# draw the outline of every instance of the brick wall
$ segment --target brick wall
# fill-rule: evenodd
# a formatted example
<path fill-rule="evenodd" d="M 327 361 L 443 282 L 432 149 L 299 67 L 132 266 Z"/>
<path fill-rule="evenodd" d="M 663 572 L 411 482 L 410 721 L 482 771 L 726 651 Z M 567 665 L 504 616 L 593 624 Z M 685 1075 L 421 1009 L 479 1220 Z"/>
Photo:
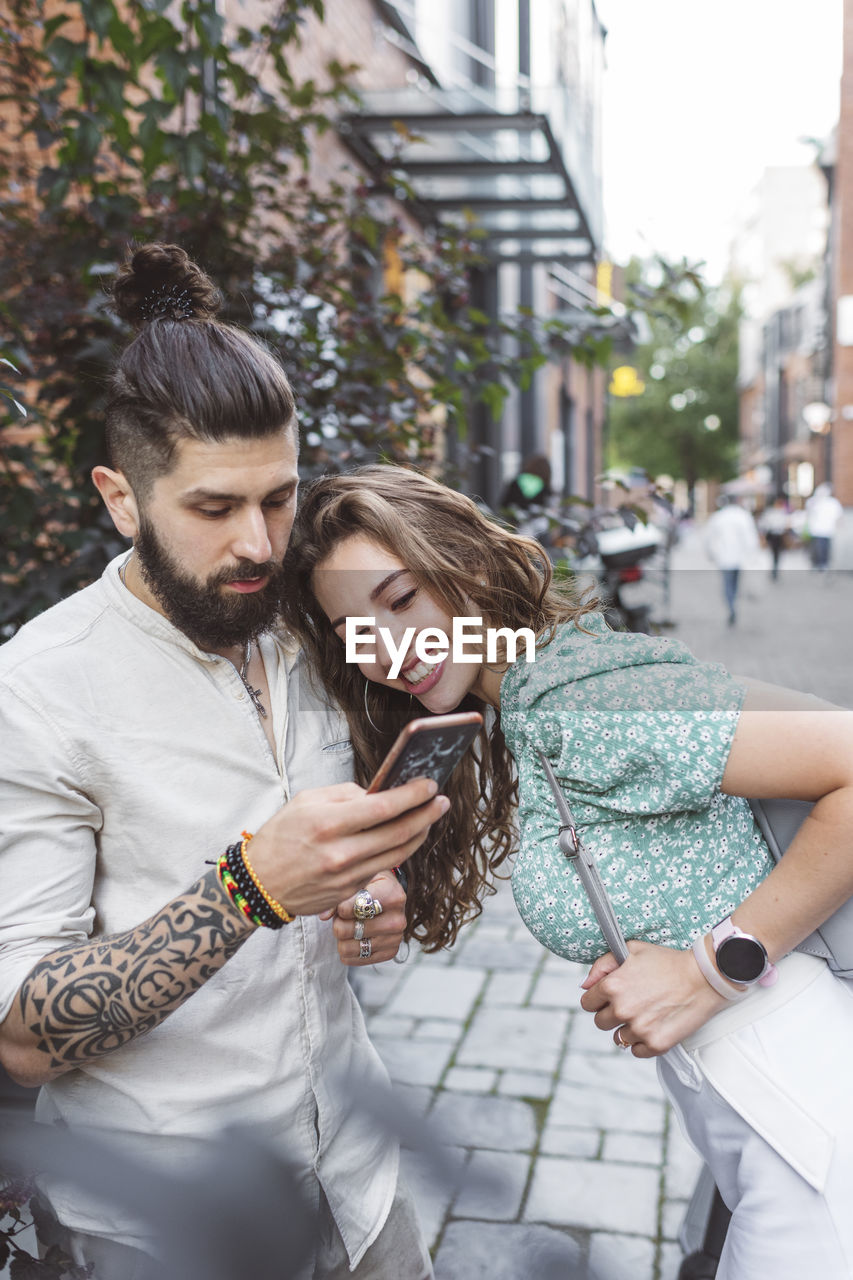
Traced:
<path fill-rule="evenodd" d="M 335 60 L 343 64 L 356 64 L 358 68 L 351 80 L 359 90 L 398 88 L 405 86 L 412 63 L 405 54 L 386 39 L 374 3 L 370 0 L 326 0 L 324 21 L 320 23 L 312 14 L 305 21 L 300 48 L 294 47 L 288 62 L 297 83 L 312 78 L 321 86 L 329 84 L 325 69 L 328 62 Z M 341 177 L 341 166 L 358 167 L 350 152 L 334 133 L 330 132 L 314 139 L 311 160 L 311 172 L 315 181 Z M 223 7 L 226 18 L 250 27 L 259 27 L 271 10 L 270 0 L 227 0 Z"/>

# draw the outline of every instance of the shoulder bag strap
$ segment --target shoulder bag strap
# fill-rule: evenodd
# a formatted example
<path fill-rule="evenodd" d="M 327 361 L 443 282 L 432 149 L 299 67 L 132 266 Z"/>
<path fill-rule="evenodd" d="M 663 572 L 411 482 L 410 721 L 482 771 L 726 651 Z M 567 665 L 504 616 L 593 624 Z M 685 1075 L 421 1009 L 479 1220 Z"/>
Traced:
<path fill-rule="evenodd" d="M 612 954 L 621 962 L 628 958 L 628 949 L 617 918 L 593 857 L 581 842 L 563 791 L 546 756 L 538 750 L 539 758 L 553 794 L 560 820 L 559 835 L 559 847 L 566 858 L 572 861 L 586 892 L 605 940 Z"/>

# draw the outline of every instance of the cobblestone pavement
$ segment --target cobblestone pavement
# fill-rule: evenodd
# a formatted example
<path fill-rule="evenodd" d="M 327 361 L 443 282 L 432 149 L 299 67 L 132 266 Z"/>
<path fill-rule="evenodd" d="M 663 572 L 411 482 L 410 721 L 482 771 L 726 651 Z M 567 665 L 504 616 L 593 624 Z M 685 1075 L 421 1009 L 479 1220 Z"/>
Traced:
<path fill-rule="evenodd" d="M 658 1086 L 654 1064 L 622 1055 L 579 1007 L 578 985 L 586 970 L 550 955 L 525 931 L 505 884 L 450 952 L 429 956 L 413 950 L 406 964 L 390 963 L 359 974 L 359 992 L 373 1038 L 402 1094 L 461 1158 L 461 1176 L 436 1183 L 415 1151 L 404 1151 L 404 1168 L 415 1191 L 435 1259 L 437 1280 L 535 1280 L 546 1275 L 604 1280 L 676 1280 L 682 1254 L 677 1235 L 700 1168 Z M 703 658 L 722 662 L 734 671 L 809 691 L 853 706 L 849 656 L 853 614 L 853 573 L 813 574 L 801 553 L 790 553 L 775 584 L 764 567 L 744 576 L 737 625 L 728 628 L 717 574 L 702 558 L 693 534 L 674 551 L 668 607 L 659 581 L 650 584 L 660 594 L 656 617 L 677 620 L 671 631 Z"/>

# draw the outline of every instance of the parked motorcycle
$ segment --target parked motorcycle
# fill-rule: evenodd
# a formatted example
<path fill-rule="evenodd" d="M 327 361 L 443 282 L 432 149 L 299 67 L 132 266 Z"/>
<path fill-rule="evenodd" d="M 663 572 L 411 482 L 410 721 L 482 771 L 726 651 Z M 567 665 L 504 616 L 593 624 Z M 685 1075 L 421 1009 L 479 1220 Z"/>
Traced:
<path fill-rule="evenodd" d="M 547 550 L 557 573 L 576 577 L 582 587 L 593 586 L 602 603 L 605 616 L 612 629 L 648 634 L 654 631 L 655 591 L 648 577 L 649 563 L 666 549 L 667 534 L 654 523 L 640 519 L 635 509 L 628 505 L 612 508 L 583 507 L 575 501 L 568 510 L 530 503 L 522 509 L 505 508 L 504 514 L 521 534 L 537 539 Z"/>
<path fill-rule="evenodd" d="M 597 573 L 602 598 L 605 603 L 605 616 L 613 629 L 645 634 L 652 634 L 652 603 L 646 585 L 646 565 L 661 549 L 664 537 L 655 525 L 637 523 L 632 528 L 623 522 L 618 525 L 598 530 L 596 534 L 597 550 L 600 563 Z"/>

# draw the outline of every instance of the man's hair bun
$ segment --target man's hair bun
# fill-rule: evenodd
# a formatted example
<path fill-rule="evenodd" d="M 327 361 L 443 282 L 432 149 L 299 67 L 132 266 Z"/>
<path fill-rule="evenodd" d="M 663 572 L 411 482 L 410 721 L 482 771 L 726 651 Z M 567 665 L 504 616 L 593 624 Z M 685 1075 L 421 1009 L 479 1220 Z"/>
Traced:
<path fill-rule="evenodd" d="M 222 295 L 207 275 L 180 246 L 155 242 L 141 246 L 130 254 L 118 272 L 113 287 L 113 305 L 118 316 L 137 327 L 156 320 L 178 321 L 187 319 L 208 320 L 215 318 L 222 305 Z"/>

